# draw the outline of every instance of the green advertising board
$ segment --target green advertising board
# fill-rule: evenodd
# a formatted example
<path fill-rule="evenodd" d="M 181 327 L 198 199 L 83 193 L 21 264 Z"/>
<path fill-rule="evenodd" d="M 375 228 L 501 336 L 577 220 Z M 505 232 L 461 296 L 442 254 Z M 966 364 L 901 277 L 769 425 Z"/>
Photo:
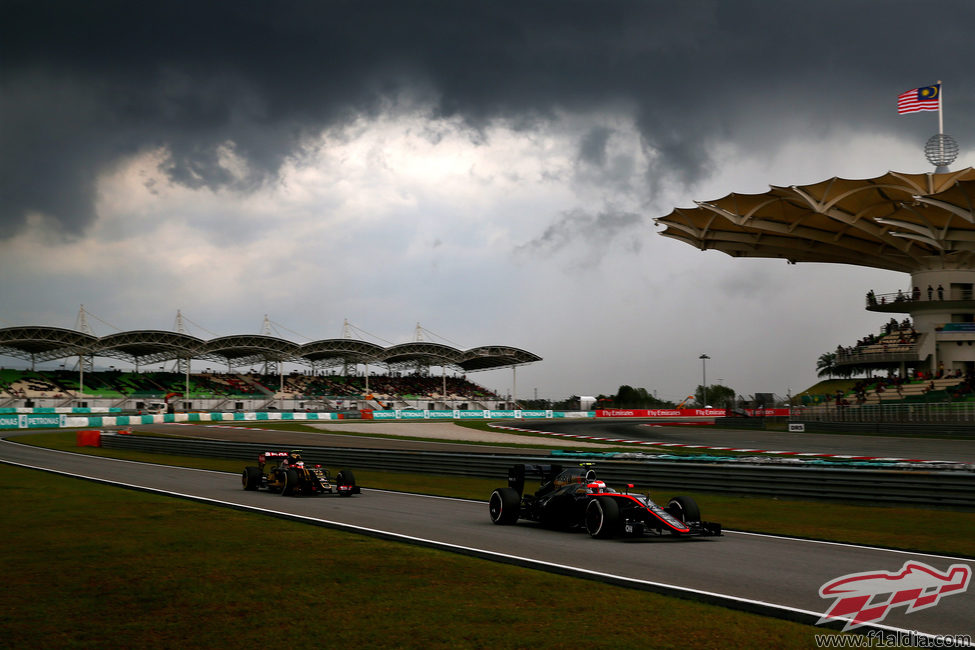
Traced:
<path fill-rule="evenodd" d="M 60 428 L 65 426 L 65 414 L 48 414 L 36 413 L 34 414 L 6 414 L 0 415 L 0 429 L 55 428 Z"/>

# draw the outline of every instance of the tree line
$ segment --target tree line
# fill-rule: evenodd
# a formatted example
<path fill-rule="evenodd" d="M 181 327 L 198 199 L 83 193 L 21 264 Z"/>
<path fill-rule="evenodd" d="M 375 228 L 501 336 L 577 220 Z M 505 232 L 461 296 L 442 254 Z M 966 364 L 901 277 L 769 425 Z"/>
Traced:
<path fill-rule="evenodd" d="M 610 395 L 600 394 L 596 396 L 596 402 L 591 408 L 600 409 L 672 409 L 682 404 L 686 408 L 698 408 L 711 405 L 715 408 L 736 408 L 736 392 L 732 388 L 719 384 L 713 384 L 708 386 L 698 385 L 694 394 L 679 402 L 658 398 L 645 388 L 621 385 L 616 393 Z M 580 410 L 580 396 L 571 396 L 562 400 L 518 400 L 523 408 L 530 409 Z"/>

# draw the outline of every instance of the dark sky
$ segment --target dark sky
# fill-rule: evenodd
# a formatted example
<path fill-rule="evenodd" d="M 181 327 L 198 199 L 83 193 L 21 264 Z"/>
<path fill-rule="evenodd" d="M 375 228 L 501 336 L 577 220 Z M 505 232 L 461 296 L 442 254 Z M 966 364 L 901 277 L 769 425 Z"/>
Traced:
<path fill-rule="evenodd" d="M 428 106 L 435 114 L 462 117 L 476 140 L 479 127 L 499 119 L 526 131 L 550 114 L 622 106 L 634 113 L 646 146 L 660 152 L 646 178 L 651 186 L 662 177 L 690 182 L 709 171 L 708 143 L 716 139 L 738 138 L 765 148 L 797 129 L 826 132 L 840 122 L 855 130 L 894 132 L 906 129 L 892 109 L 897 92 L 944 79 L 948 133 L 972 133 L 974 109 L 975 3 L 965 0 L 924 3 L 903 0 L 800 2 L 509 1 L 211 2 L 170 1 L 158 3 L 3 0 L 0 39 L 2 73 L 0 238 L 17 234 L 30 212 L 44 213 L 69 236 L 81 236 L 94 217 L 95 180 L 123 157 L 162 146 L 169 151 L 166 171 L 171 180 L 193 187 L 248 189 L 274 177 L 284 159 L 320 129 L 361 116 Z M 246 178 L 231 178 L 216 160 L 216 148 L 229 140 L 251 164 Z M 579 149 L 579 157 L 599 161 L 606 136 L 596 126 Z"/>
<path fill-rule="evenodd" d="M 388 342 L 412 340 L 418 322 L 464 347 L 499 344 L 524 348 L 546 359 L 518 371 L 518 389 L 552 397 L 615 391 L 621 383 L 645 387 L 679 402 L 701 379 L 700 353 L 709 354 L 708 374 L 743 393 L 800 391 L 813 383 L 818 355 L 852 343 L 882 325 L 862 307 L 864 291 L 891 292 L 910 283 L 904 274 L 863 268 L 737 259 L 657 236 L 652 218 L 733 192 L 764 192 L 770 184 L 813 184 L 834 175 L 868 179 L 892 171 L 926 172 L 922 144 L 937 131 L 937 114 L 896 115 L 897 94 L 943 80 L 945 129 L 962 147 L 955 169 L 975 164 L 975 1 L 692 1 L 565 0 L 106 2 L 0 0 L 0 272 L 3 301 L 0 326 L 41 324 L 71 328 L 82 303 L 102 336 L 110 330 L 172 328 L 177 310 L 212 334 L 258 333 L 264 314 L 309 340 L 339 336 L 345 319 Z M 510 371 L 483 382 L 503 392 L 514 388 Z"/>

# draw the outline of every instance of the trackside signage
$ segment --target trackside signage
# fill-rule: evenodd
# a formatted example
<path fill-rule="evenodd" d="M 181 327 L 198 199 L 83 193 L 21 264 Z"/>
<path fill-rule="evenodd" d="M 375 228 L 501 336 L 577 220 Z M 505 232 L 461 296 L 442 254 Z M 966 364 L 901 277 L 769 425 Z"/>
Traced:
<path fill-rule="evenodd" d="M 0 416 L 0 429 L 48 428 L 60 428 L 65 426 L 65 414 L 4 414 Z"/>
<path fill-rule="evenodd" d="M 481 410 L 479 411 L 468 411 L 455 411 L 456 415 L 456 419 L 483 419 L 488 418 L 488 411 Z"/>
<path fill-rule="evenodd" d="M 727 412 L 725 409 L 603 409 L 595 411 L 596 417 L 610 417 L 617 418 L 621 417 L 658 418 L 672 417 L 676 418 L 697 417 L 725 417 Z M 750 409 L 745 411 L 751 417 L 774 416 L 789 416 L 789 409 Z"/>
<path fill-rule="evenodd" d="M 0 429 L 126 426 L 157 423 L 250 421 L 301 420 L 336 420 L 342 418 L 342 414 L 318 412 L 275 412 L 200 413 L 196 412 L 170 414 L 105 416 L 45 413 L 0 413 Z M 566 412 L 547 410 L 392 410 L 370 412 L 373 420 L 455 420 L 478 419 L 540 419 L 580 417 L 593 417 L 593 412 Z"/>
<path fill-rule="evenodd" d="M 467 419 L 537 419 L 566 417 L 563 413 L 550 410 L 398 410 L 380 411 L 372 411 L 372 419 L 379 420 L 387 420 L 452 419 L 460 420 Z"/>
<path fill-rule="evenodd" d="M 553 418 L 554 414 L 552 410 L 523 410 L 519 412 L 521 417 L 527 419 L 540 419 Z"/>
<path fill-rule="evenodd" d="M 0 414 L 48 414 L 57 413 L 74 414 L 107 413 L 120 413 L 122 409 L 115 407 L 95 410 L 97 409 L 82 407 L 4 407 L 0 409 Z"/>

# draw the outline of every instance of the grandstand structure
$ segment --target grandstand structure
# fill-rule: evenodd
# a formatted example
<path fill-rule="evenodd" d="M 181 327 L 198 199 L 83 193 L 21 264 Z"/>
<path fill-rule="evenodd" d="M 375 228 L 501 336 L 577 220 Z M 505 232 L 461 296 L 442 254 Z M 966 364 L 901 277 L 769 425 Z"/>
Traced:
<path fill-rule="evenodd" d="M 717 250 L 733 257 L 779 258 L 791 263 L 816 262 L 873 267 L 907 274 L 904 285 L 865 292 L 865 310 L 891 316 L 891 322 L 867 343 L 838 350 L 835 365 L 862 370 L 885 370 L 903 378 L 912 375 L 956 384 L 975 374 L 975 168 L 952 172 L 940 165 L 935 172 L 914 174 L 890 172 L 876 178 L 853 180 L 834 177 L 811 185 L 776 187 L 758 195 L 733 193 L 715 200 L 696 202 L 696 208 L 677 208 L 654 223 L 664 229 L 658 233 L 703 250 Z"/>
<path fill-rule="evenodd" d="M 239 334 L 205 340 L 185 333 L 160 330 L 135 330 L 98 337 L 88 332 L 53 327 L 25 326 L 0 328 L 0 354 L 30 362 L 30 371 L 1 371 L 0 376 L 0 406 L 84 406 L 101 405 L 136 410 L 153 401 L 177 395 L 181 408 L 205 410 L 228 408 L 255 410 L 265 408 L 329 410 L 339 408 L 505 408 L 505 399 L 467 380 L 466 373 L 516 367 L 542 360 L 538 355 L 512 346 L 481 346 L 465 350 L 429 341 L 416 341 L 387 347 L 351 338 L 326 339 L 300 344 L 270 335 Z M 134 367 L 135 372 L 95 372 L 92 361 L 96 357 L 120 360 Z M 37 372 L 36 363 L 63 360 L 78 364 L 70 370 Z M 227 367 L 225 371 L 190 372 L 194 361 Z M 283 373 L 285 362 L 306 366 L 307 370 Z M 149 368 L 173 361 L 175 372 Z M 447 370 L 464 373 L 464 377 L 447 377 Z M 384 368 L 382 373 L 369 372 L 370 365 Z M 431 368 L 441 368 L 440 378 L 431 375 Z"/>

